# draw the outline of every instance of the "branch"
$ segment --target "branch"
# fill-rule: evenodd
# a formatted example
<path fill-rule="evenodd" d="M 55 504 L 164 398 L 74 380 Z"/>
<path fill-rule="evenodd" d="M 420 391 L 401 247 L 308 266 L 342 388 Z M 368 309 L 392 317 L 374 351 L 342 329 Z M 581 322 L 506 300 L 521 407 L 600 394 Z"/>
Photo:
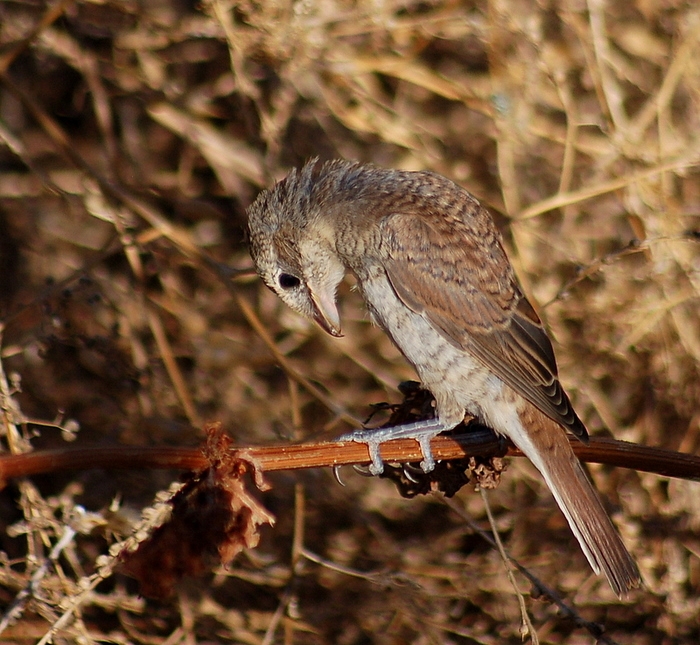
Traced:
<path fill-rule="evenodd" d="M 19 477 L 69 470 L 82 470 L 94 468 L 199 470 L 207 466 L 206 459 L 199 448 L 101 446 L 97 447 L 69 448 L 0 457 L 0 485 Z M 582 461 L 633 469 L 681 479 L 700 480 L 700 457 L 694 455 L 644 446 L 612 439 L 591 437 L 588 446 L 571 437 L 573 450 Z M 367 446 L 351 442 L 309 442 L 305 443 L 239 448 L 265 472 L 370 463 Z M 485 457 L 501 455 L 522 457 L 522 453 L 483 426 L 470 426 L 466 432 L 449 436 L 438 436 L 432 440 L 431 447 L 436 460 L 450 460 L 481 456 Z M 381 447 L 382 457 L 389 462 L 407 463 L 420 461 L 422 457 L 418 444 L 411 439 L 389 441 Z"/>

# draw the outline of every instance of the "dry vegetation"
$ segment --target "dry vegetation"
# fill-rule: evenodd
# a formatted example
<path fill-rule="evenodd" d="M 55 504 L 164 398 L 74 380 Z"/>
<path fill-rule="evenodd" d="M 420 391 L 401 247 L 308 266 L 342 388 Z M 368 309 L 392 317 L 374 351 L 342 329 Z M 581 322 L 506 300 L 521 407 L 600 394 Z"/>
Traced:
<path fill-rule="evenodd" d="M 241 446 L 338 434 L 348 428 L 340 412 L 362 420 L 375 402 L 400 400 L 396 385 L 414 375 L 385 337 L 368 323 L 349 281 L 341 291 L 345 338 L 335 341 L 290 312 L 252 276 L 235 278 L 235 293 L 250 304 L 293 367 L 328 394 L 335 412 L 286 375 L 205 257 L 241 270 L 251 267 L 244 240 L 245 209 L 259 190 L 310 156 L 353 158 L 393 167 L 434 169 L 465 185 L 497 213 L 520 278 L 552 330 L 564 382 L 591 432 L 696 453 L 700 440 L 700 10 L 694 2 L 637 0 L 447 2 L 309 0 L 296 2 L 57 1 L 5 0 L 0 7 L 0 296 L 4 446 L 15 452 L 76 442 L 153 446 L 198 444 L 204 421 L 219 420 Z M 483 497 L 464 488 L 451 509 L 436 495 L 404 501 L 388 482 L 345 473 L 342 489 L 327 469 L 267 475 L 273 489 L 257 497 L 277 519 L 256 549 L 240 554 L 230 567 L 180 582 L 174 597 L 158 601 L 141 598 L 135 581 L 114 570 L 116 545 L 129 536 L 156 495 L 179 477 L 176 472 L 89 470 L 10 483 L 0 494 L 0 605 L 6 609 L 0 641 L 75 643 L 519 643 L 521 612 L 500 558 L 459 512 L 488 530 Z M 647 587 L 618 602 L 603 580 L 592 575 L 552 498 L 533 469 L 517 460 L 488 498 L 506 548 L 586 620 L 605 626 L 607 642 L 649 644 L 700 642 L 700 485 L 621 470 L 591 469 L 643 573 Z M 595 631 L 533 594 L 526 578 L 517 578 L 541 643 L 592 643 Z M 146 527 L 159 510 L 148 510 Z"/>

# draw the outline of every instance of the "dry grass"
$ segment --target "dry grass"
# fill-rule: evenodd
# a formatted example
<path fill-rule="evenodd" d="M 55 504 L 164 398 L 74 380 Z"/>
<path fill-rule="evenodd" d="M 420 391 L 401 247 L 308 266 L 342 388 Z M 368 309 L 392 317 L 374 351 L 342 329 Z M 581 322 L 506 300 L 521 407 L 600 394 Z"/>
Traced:
<path fill-rule="evenodd" d="M 0 4 L 0 297 L 6 445 L 13 451 L 64 444 L 73 419 L 79 424 L 78 441 L 148 445 L 195 444 L 206 420 L 220 420 L 241 445 L 345 431 L 344 416 L 365 418 L 372 403 L 399 400 L 395 385 L 413 374 L 386 338 L 368 323 L 349 281 L 341 293 L 345 339 L 331 339 L 287 310 L 254 278 L 237 278 L 236 289 L 253 307 L 291 365 L 328 393 L 334 412 L 284 373 L 202 255 L 244 270 L 251 265 L 243 239 L 244 210 L 259 190 L 310 156 L 354 158 L 394 167 L 435 169 L 464 185 L 498 212 L 518 274 L 553 331 L 563 380 L 592 432 L 609 430 L 618 438 L 695 452 L 700 440 L 700 10 L 689 1 L 470 2 L 203 2 L 62 2 L 53 14 L 40 3 L 9 0 Z M 177 473 L 89 471 L 13 483 L 0 494 L 0 605 L 10 609 L 1 642 L 53 642 L 184 643 L 516 643 L 521 641 L 519 605 L 498 556 L 459 515 L 436 498 L 402 500 L 388 483 L 347 474 L 345 490 L 325 470 L 269 476 L 273 489 L 260 498 L 277 519 L 256 550 L 240 556 L 230 569 L 181 584 L 175 598 L 159 602 L 139 598 L 134 582 L 115 572 L 110 546 L 129 535 L 158 490 L 167 488 Z M 700 488 L 693 484 L 598 468 L 592 472 L 642 570 L 647 587 L 621 602 L 591 573 L 546 488 L 528 465 L 516 463 L 489 498 L 507 550 L 565 598 L 584 619 L 605 625 L 610 641 L 653 645 L 700 642 Z M 541 643 L 591 643 L 595 637 L 547 601 L 525 598 Z M 487 527 L 482 498 L 464 489 L 456 501 L 475 522 Z"/>

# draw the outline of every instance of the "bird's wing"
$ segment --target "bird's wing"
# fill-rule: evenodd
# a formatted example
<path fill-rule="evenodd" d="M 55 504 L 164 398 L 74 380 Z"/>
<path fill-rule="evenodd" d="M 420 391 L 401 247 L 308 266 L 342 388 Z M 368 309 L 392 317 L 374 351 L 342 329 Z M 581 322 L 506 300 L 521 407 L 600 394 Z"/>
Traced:
<path fill-rule="evenodd" d="M 470 216 L 446 216 L 443 208 L 439 212 L 421 207 L 420 212 L 396 213 L 382 219 L 384 265 L 393 288 L 404 304 L 414 311 L 423 315 L 452 343 L 472 354 L 508 385 L 548 416 L 584 440 L 588 437 L 585 427 L 576 414 L 559 381 L 553 348 L 538 316 L 519 288 L 511 267 L 489 215 L 477 202 L 458 205 L 463 209 L 470 209 Z"/>

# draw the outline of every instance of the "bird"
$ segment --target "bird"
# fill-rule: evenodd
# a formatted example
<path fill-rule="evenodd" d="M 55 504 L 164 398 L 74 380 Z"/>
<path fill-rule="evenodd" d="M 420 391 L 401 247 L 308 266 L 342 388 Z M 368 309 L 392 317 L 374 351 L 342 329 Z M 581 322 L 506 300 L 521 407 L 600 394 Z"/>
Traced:
<path fill-rule="evenodd" d="M 641 584 L 640 573 L 569 442 L 566 431 L 587 443 L 588 433 L 561 384 L 552 344 L 536 311 L 524 295 L 490 213 L 467 190 L 445 177 L 429 171 L 402 171 L 339 159 L 324 162 L 316 158 L 293 170 L 270 189 L 261 192 L 247 210 L 250 252 L 258 275 L 283 302 L 333 336 L 342 336 L 336 289 L 348 271 L 353 273 L 371 318 L 392 340 L 435 398 L 435 419 L 389 428 L 359 430 L 339 438 L 368 444 L 373 475 L 383 471 L 379 445 L 394 438 L 411 437 L 419 442 L 423 456 L 421 466 L 426 473 L 436 465 L 430 449 L 431 438 L 460 424 L 468 413 L 508 439 L 527 456 L 542 475 L 594 572 L 604 574 L 619 598 Z"/>

